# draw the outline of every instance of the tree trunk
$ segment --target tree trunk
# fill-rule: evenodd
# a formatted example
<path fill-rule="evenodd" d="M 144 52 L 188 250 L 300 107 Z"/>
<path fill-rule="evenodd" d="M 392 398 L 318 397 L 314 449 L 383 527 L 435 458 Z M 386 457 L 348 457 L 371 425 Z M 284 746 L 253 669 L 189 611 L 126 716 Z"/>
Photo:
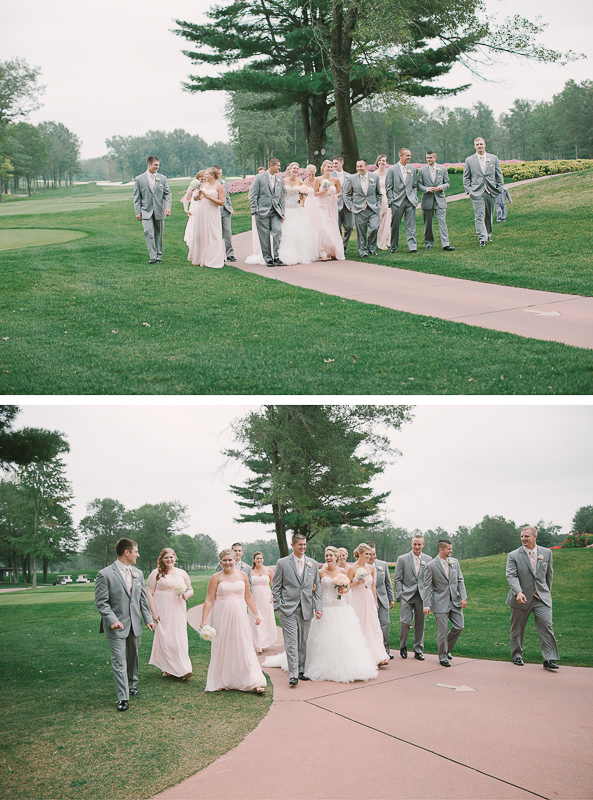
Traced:
<path fill-rule="evenodd" d="M 308 163 L 315 164 L 319 169 L 325 157 L 325 147 L 327 139 L 327 133 L 329 110 L 325 94 L 312 98 L 310 107 L 307 100 L 301 101 L 301 117 L 308 150 Z"/>
<path fill-rule="evenodd" d="M 49 564 L 49 560 L 47 557 L 43 557 L 43 583 L 45 584 L 47 583 L 47 579 Z"/>
<path fill-rule="evenodd" d="M 350 81 L 352 37 L 356 22 L 356 10 L 352 7 L 346 10 L 344 0 L 333 0 L 332 7 L 332 26 L 330 54 L 333 76 L 336 114 L 339 132 L 341 154 L 344 159 L 344 170 L 353 174 L 356 170 L 356 162 L 358 158 L 358 144 L 352 116 Z"/>
<path fill-rule="evenodd" d="M 286 538 L 285 513 L 285 508 L 275 501 L 272 504 L 272 508 L 274 519 L 275 531 L 280 553 L 280 557 L 284 557 L 288 555 L 288 546 Z"/>

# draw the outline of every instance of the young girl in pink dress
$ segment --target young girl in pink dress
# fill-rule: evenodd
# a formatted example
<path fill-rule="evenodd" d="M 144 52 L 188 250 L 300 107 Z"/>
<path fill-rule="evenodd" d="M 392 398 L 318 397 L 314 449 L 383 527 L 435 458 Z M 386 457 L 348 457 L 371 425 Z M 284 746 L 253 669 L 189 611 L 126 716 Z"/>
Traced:
<path fill-rule="evenodd" d="M 194 593 L 189 576 L 184 570 L 175 567 L 176 556 L 175 551 L 170 548 L 164 548 L 158 558 L 157 567 L 149 576 L 147 586 L 147 597 L 154 621 L 156 625 L 151 656 L 149 662 L 161 669 L 164 677 L 174 676 L 187 680 L 192 676 L 192 667 L 188 652 L 187 618 L 186 607 L 187 601 Z"/>
<path fill-rule="evenodd" d="M 266 689 L 266 680 L 255 654 L 249 620 L 245 610 L 245 603 L 255 617 L 255 625 L 259 625 L 261 621 L 249 585 L 246 573 L 235 569 L 235 558 L 232 549 L 224 549 L 219 555 L 222 571 L 215 573 L 210 579 L 202 613 L 202 627 L 206 624 L 212 614 L 211 625 L 216 629 L 216 634 L 212 641 L 211 655 L 205 691 L 233 690 L 251 691 L 261 695 Z"/>
<path fill-rule="evenodd" d="M 317 246 L 320 259 L 324 261 L 333 259 L 340 260 L 345 260 L 343 242 L 339 230 L 337 200 L 341 193 L 340 179 L 330 176 L 333 169 L 333 161 L 325 160 L 322 165 L 322 175 L 315 179 L 315 199 Z"/>
<path fill-rule="evenodd" d="M 371 550 L 367 543 L 361 543 L 354 551 L 354 555 L 358 560 L 348 568 L 348 573 L 351 583 L 351 606 L 356 612 L 359 618 L 362 630 L 372 655 L 377 665 L 382 666 L 388 663 L 378 616 L 378 606 L 375 585 L 374 572 L 367 563 Z"/>
<path fill-rule="evenodd" d="M 273 599 L 270 585 L 273 578 L 273 570 L 264 565 L 264 555 L 260 550 L 253 553 L 252 569 L 251 573 L 254 598 L 261 621 L 259 625 L 255 624 L 256 617 L 250 612 L 249 614 L 256 653 L 261 654 L 263 650 L 276 644 L 276 637 L 277 633 L 273 605 Z"/>
<path fill-rule="evenodd" d="M 223 243 L 220 210 L 225 201 L 225 189 L 216 179 L 213 170 L 210 168 L 205 171 L 205 180 L 200 188 L 194 195 L 194 200 L 197 200 L 194 214 L 195 218 L 193 223 L 192 236 L 188 259 L 192 264 L 214 268 L 220 268 L 224 266 L 225 253 Z"/>

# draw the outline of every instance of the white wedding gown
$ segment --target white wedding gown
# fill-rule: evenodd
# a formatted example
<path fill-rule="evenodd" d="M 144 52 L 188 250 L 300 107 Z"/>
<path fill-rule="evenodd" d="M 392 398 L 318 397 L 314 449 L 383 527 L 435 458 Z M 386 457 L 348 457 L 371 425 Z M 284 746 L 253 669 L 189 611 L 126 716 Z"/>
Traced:
<path fill-rule="evenodd" d="M 298 191 L 302 186 L 298 185 L 293 187 L 285 184 L 285 216 L 282 225 L 282 236 L 279 249 L 279 258 L 285 265 L 308 264 L 317 260 L 318 256 L 316 239 L 315 234 L 310 216 L 306 209 L 300 205 Z"/>
<path fill-rule="evenodd" d="M 365 681 L 377 677 L 378 668 L 370 652 L 354 609 L 339 595 L 331 578 L 324 576 L 320 582 L 320 589 L 323 602 L 323 613 L 321 619 L 312 619 L 307 644 L 305 675 L 315 681 L 330 681 L 347 683 L 359 680 Z M 288 672 L 286 654 L 282 652 L 274 656 L 267 657 L 263 663 L 263 667 L 279 667 Z"/>

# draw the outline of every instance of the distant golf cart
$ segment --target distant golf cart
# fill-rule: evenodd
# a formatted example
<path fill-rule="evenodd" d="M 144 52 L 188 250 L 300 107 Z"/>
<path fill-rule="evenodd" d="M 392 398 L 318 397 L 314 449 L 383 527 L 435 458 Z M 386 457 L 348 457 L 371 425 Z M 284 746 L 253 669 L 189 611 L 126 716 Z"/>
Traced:
<path fill-rule="evenodd" d="M 72 578 L 69 574 L 65 574 L 63 575 L 58 575 L 56 579 L 53 581 L 53 585 L 65 585 L 73 582 Z"/>
<path fill-rule="evenodd" d="M 84 574 L 79 574 L 76 580 L 76 583 L 91 583 L 91 580 L 88 575 Z"/>

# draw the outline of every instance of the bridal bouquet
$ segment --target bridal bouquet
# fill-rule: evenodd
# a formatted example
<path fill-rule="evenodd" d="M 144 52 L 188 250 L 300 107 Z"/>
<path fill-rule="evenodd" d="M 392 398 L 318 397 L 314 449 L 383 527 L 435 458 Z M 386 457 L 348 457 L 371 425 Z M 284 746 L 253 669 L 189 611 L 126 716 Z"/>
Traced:
<path fill-rule="evenodd" d="M 176 596 L 182 596 L 187 590 L 187 586 L 184 582 L 180 582 L 175 585 L 174 589 Z"/>
<path fill-rule="evenodd" d="M 327 179 L 323 179 L 319 187 L 323 190 L 328 190 L 331 185 L 332 187 L 332 182 Z"/>
<path fill-rule="evenodd" d="M 332 580 L 333 583 L 339 591 L 341 589 L 348 589 L 350 585 L 350 580 L 346 574 L 338 573 Z M 338 599 L 341 600 L 341 595 L 338 591 Z"/>
<path fill-rule="evenodd" d="M 206 641 L 211 641 L 216 636 L 216 632 L 215 628 L 209 625 L 205 625 L 200 628 L 199 633 L 200 638 Z"/>
<path fill-rule="evenodd" d="M 366 571 L 363 567 L 361 567 L 357 569 L 355 573 L 355 577 L 358 581 L 363 582 L 365 581 L 366 576 L 370 574 L 370 573 Z"/>

